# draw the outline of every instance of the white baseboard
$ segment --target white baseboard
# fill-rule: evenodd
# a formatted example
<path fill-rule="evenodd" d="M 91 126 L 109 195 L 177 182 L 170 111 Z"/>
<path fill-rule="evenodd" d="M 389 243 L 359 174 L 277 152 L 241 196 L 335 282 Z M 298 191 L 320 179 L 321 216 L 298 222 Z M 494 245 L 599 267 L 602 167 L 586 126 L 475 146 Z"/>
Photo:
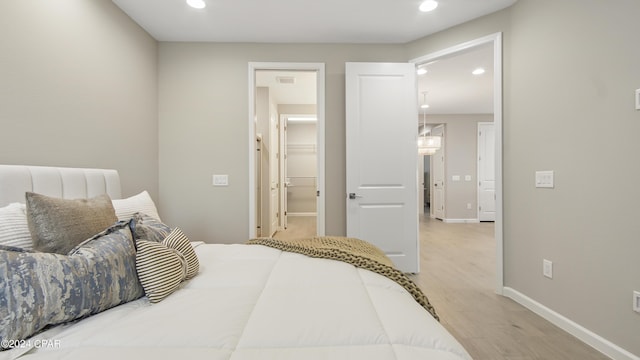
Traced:
<path fill-rule="evenodd" d="M 477 219 L 443 219 L 443 222 L 446 223 L 478 223 L 481 222 Z"/>
<path fill-rule="evenodd" d="M 503 295 L 513 300 L 542 317 L 600 352 L 614 360 L 640 360 L 640 357 L 635 355 L 606 339 L 543 305 L 512 288 L 508 287 L 503 287 Z"/>

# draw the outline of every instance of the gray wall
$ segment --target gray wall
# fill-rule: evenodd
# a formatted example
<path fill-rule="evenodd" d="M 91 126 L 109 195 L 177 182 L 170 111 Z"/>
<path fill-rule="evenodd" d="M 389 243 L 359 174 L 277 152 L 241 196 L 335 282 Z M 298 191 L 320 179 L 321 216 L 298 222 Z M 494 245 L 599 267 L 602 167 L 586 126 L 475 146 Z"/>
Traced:
<path fill-rule="evenodd" d="M 640 85 L 640 52 L 636 37 L 640 30 L 640 2 L 633 0 L 618 0 L 611 2 L 571 0 L 520 0 L 511 8 L 406 45 L 412 58 L 498 31 L 504 31 L 504 125 L 503 129 L 504 225 L 504 272 L 506 285 L 640 357 L 640 315 L 632 311 L 631 300 L 632 290 L 640 290 L 640 243 L 635 223 L 638 213 L 640 167 L 633 155 L 640 152 L 640 112 L 633 109 L 633 93 Z M 533 173 L 537 170 L 555 170 L 555 189 L 535 189 Z M 542 258 L 554 261 L 554 279 L 550 280 L 542 276 Z"/>
<path fill-rule="evenodd" d="M 587 328 L 640 356 L 640 314 L 632 312 L 631 302 L 632 290 L 640 290 L 640 239 L 637 227 L 640 168 L 636 156 L 640 151 L 640 112 L 634 109 L 634 90 L 640 87 L 640 49 L 637 45 L 637 36 L 640 32 L 640 2 L 636 0 L 619 0 L 611 2 L 570 0 L 558 1 L 529 1 L 520 1 L 512 10 L 511 38 L 507 55 L 510 65 L 506 80 L 505 169 L 505 235 L 506 283 Z M 535 170 L 555 170 L 556 189 L 551 190 L 535 189 L 533 183 Z M 554 280 L 549 280 L 541 276 L 541 258 L 554 261 Z"/>
<path fill-rule="evenodd" d="M 130 196 L 146 188 L 154 199 L 158 200 L 157 50 L 157 42 L 117 8 L 111 1 L 61 0 L 21 0 L 17 1 L 0 1 L 0 163 L 59 166 L 113 168 L 119 170 L 122 180 L 124 196 Z"/>
<path fill-rule="evenodd" d="M 181 227 L 195 239 L 220 243 L 246 242 L 249 233 L 248 222 L 250 208 L 248 199 L 249 177 L 248 157 L 249 145 L 248 63 L 277 61 L 288 62 L 324 62 L 326 74 L 325 83 L 326 118 L 325 131 L 326 153 L 325 157 L 326 187 L 326 235 L 342 235 L 346 233 L 345 212 L 345 136 L 344 75 L 345 61 L 406 61 L 404 46 L 396 45 L 249 44 L 185 43 L 160 43 L 159 50 L 160 203 L 172 205 L 160 207 L 164 220 Z M 211 177 L 213 173 L 229 175 L 229 187 L 211 187 Z"/>

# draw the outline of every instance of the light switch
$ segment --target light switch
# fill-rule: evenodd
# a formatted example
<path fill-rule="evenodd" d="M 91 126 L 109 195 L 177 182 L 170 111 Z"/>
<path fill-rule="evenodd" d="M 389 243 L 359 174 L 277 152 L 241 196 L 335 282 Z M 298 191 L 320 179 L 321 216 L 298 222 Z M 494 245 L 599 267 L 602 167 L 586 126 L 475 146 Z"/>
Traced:
<path fill-rule="evenodd" d="M 640 89 L 636 89 L 635 92 L 635 108 L 636 110 L 640 110 Z"/>
<path fill-rule="evenodd" d="M 213 175 L 213 185 L 216 186 L 228 186 L 228 175 Z"/>
<path fill-rule="evenodd" d="M 554 188 L 554 171 L 536 171 L 535 176 L 535 186 L 538 188 Z"/>
<path fill-rule="evenodd" d="M 452 177 L 452 181 L 460 181 L 461 178 L 460 175 L 453 175 Z"/>
<path fill-rule="evenodd" d="M 471 181 L 472 178 L 471 175 L 465 175 L 465 181 Z"/>

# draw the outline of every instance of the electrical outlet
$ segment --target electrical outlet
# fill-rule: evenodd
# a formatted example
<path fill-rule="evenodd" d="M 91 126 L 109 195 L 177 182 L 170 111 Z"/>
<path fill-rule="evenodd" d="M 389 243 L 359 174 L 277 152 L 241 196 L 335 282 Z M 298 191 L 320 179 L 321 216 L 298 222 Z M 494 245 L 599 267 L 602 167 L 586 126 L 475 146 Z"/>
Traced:
<path fill-rule="evenodd" d="M 640 313 L 640 291 L 634 291 L 633 294 L 633 310 L 636 312 Z"/>
<path fill-rule="evenodd" d="M 552 261 L 544 259 L 543 260 L 543 275 L 548 278 L 552 279 L 553 277 L 553 265 Z"/>

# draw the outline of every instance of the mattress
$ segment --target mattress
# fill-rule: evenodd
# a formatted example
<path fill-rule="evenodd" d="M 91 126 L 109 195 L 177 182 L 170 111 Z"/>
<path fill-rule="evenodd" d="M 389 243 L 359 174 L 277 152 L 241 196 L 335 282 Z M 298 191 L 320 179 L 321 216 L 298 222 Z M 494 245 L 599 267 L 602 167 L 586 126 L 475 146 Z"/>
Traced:
<path fill-rule="evenodd" d="M 20 348 L 0 353 L 0 358 L 41 359 L 176 359 L 248 360 L 261 359 L 365 359 L 369 360 L 410 359 L 458 360 L 471 358 L 463 348 L 403 287 L 381 275 L 334 260 L 312 258 L 259 245 L 228 245 L 206 244 L 195 247 L 200 263 L 200 273 L 163 301 L 152 304 L 144 297 L 78 321 L 52 328 L 24 342 Z"/>

